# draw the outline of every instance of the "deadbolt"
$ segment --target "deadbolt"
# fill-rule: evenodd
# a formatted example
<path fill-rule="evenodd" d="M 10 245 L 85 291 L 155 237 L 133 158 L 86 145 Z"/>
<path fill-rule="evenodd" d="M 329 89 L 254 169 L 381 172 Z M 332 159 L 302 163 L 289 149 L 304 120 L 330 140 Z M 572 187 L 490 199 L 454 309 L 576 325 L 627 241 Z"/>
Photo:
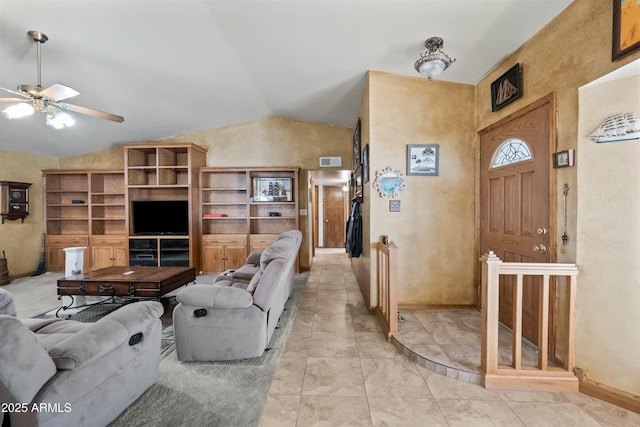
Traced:
<path fill-rule="evenodd" d="M 541 244 L 542 245 L 537 245 L 533 247 L 533 251 L 535 252 L 539 252 L 543 253 L 546 252 L 547 249 L 546 246 Z"/>
<path fill-rule="evenodd" d="M 548 231 L 546 228 L 542 227 L 537 229 L 537 234 L 540 235 L 546 235 Z"/>

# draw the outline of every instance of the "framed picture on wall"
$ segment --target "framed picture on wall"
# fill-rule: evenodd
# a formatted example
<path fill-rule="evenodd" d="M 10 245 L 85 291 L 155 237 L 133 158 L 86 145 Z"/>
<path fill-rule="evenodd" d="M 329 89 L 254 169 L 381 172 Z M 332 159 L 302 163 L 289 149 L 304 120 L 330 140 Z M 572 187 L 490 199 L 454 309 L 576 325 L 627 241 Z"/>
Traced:
<path fill-rule="evenodd" d="M 361 161 L 361 146 L 360 139 L 361 123 L 359 117 L 356 126 L 354 130 L 353 139 L 353 165 L 352 170 L 356 171 L 356 168 L 360 165 Z"/>
<path fill-rule="evenodd" d="M 491 91 L 492 113 L 498 110 L 521 97 L 522 93 L 520 64 L 516 63 L 512 68 L 507 71 L 497 79 L 491 83 Z"/>
<path fill-rule="evenodd" d="M 409 144 L 407 147 L 407 170 L 406 175 L 427 176 L 437 176 L 439 173 L 439 144 Z"/>
<path fill-rule="evenodd" d="M 366 144 L 363 150 L 362 159 L 362 179 L 363 183 L 365 183 L 369 182 L 369 144 Z"/>
<path fill-rule="evenodd" d="M 638 18 L 640 15 L 640 3 L 636 0 L 613 0 L 613 12 L 612 57 L 612 61 L 619 59 L 640 48 L 640 31 L 638 31 Z"/>
<path fill-rule="evenodd" d="M 569 167 L 574 165 L 574 150 L 572 149 L 561 151 L 553 154 L 553 168 Z"/>

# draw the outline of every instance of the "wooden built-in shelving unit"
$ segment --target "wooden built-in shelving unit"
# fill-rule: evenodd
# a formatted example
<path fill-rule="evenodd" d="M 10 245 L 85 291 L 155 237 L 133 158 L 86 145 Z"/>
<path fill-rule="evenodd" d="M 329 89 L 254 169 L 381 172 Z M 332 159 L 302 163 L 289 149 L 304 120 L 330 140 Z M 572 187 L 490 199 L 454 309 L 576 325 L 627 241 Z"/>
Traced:
<path fill-rule="evenodd" d="M 272 243 L 279 233 L 293 229 L 298 229 L 298 168 L 282 167 L 278 168 L 201 168 L 200 173 L 200 215 L 202 238 L 202 251 L 203 257 L 201 269 L 207 272 L 215 272 L 240 267 L 244 262 L 248 254 L 253 251 L 260 251 Z M 291 180 L 286 196 L 289 200 L 269 200 L 257 201 L 254 185 L 254 178 L 280 180 Z"/>
<path fill-rule="evenodd" d="M 129 242 L 129 265 L 200 266 L 200 224 L 198 217 L 199 194 L 198 189 L 198 172 L 206 163 L 206 150 L 198 145 L 188 143 L 172 144 L 132 144 L 124 146 L 127 220 L 127 230 Z M 188 202 L 189 231 L 187 236 L 169 236 L 165 235 L 149 236 L 135 236 L 131 208 L 132 202 L 137 200 L 184 200 Z"/>
<path fill-rule="evenodd" d="M 64 271 L 65 255 L 63 249 L 67 247 L 86 247 L 84 263 L 84 270 L 88 271 L 112 265 L 126 265 L 126 211 L 124 185 L 124 174 L 122 170 L 43 170 L 43 182 L 45 205 L 46 261 L 47 269 L 53 271 Z"/>

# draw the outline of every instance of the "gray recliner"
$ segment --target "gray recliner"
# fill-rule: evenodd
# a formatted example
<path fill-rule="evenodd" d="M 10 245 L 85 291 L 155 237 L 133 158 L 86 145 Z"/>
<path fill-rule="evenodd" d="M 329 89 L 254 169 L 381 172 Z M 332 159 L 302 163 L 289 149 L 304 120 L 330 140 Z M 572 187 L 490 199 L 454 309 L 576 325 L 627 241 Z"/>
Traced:
<path fill-rule="evenodd" d="M 177 356 L 180 361 L 220 361 L 260 357 L 270 341 L 285 304 L 293 289 L 294 267 L 302 237 L 298 230 L 292 230 L 279 236 L 277 240 L 263 251 L 260 258 L 260 269 L 252 278 L 246 288 L 230 284 L 197 285 L 189 286 L 181 290 L 176 297 L 178 303 L 173 312 L 173 321 Z"/>
<path fill-rule="evenodd" d="M 160 361 L 162 304 L 155 301 L 144 301 L 129 304 L 92 323 L 55 319 L 20 319 L 8 314 L 0 314 L 0 402 L 13 405 L 14 411 L 0 415 L 10 418 L 11 426 L 104 426 L 113 420 L 148 388 L 157 381 Z M 0 304 L 6 297 L 6 292 L 0 292 Z"/>

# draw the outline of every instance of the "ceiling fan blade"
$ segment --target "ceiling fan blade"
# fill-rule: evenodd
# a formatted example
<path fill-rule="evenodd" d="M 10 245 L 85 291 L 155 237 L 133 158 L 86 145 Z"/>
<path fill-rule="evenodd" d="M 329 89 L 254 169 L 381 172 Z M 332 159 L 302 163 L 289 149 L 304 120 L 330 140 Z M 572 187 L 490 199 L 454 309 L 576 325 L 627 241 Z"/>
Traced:
<path fill-rule="evenodd" d="M 27 101 L 25 99 L 17 98 L 0 98 L 0 103 L 18 103 Z"/>
<path fill-rule="evenodd" d="M 59 101 L 73 97 L 79 95 L 79 92 L 78 92 L 72 88 L 58 83 L 56 83 L 40 91 L 39 94 L 44 97 L 51 99 L 55 101 Z"/>
<path fill-rule="evenodd" d="M 113 121 L 118 122 L 123 122 L 124 118 L 121 116 L 92 109 L 76 105 L 64 103 L 60 103 L 59 105 L 62 109 L 99 118 Z"/>
<path fill-rule="evenodd" d="M 6 88 L 0 87 L 0 90 L 5 91 L 9 93 L 23 97 L 25 99 L 29 99 L 32 98 L 28 95 L 22 92 L 14 90 L 11 90 Z"/>

